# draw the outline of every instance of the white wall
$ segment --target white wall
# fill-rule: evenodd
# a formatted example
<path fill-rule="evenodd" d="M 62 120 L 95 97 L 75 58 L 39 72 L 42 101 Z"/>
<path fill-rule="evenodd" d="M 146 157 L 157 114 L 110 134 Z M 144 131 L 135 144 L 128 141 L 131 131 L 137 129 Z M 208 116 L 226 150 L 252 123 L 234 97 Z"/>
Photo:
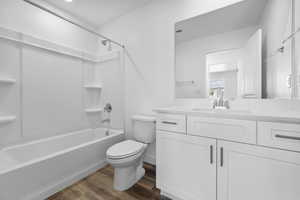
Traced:
<path fill-rule="evenodd" d="M 174 101 L 174 64 L 175 58 L 174 54 L 175 50 L 174 26 L 175 22 L 195 16 L 234 3 L 238 2 L 238 0 L 166 0 L 163 1 L 155 0 L 144 7 L 123 16 L 116 20 L 105 25 L 101 30 L 105 34 L 125 44 L 130 56 L 125 57 L 126 77 L 126 126 L 128 133 L 128 137 L 132 136 L 131 131 L 131 127 L 130 116 L 136 113 L 147 113 L 151 112 L 153 108 L 172 104 L 183 105 L 206 107 L 211 105 L 210 101 L 202 99 L 192 100 L 194 99 L 183 99 Z M 271 100 L 244 100 L 230 103 L 232 108 L 252 109 L 263 110 L 261 109 L 272 110 L 288 110 L 299 111 L 300 106 L 299 101 Z M 153 145 L 147 155 L 148 161 L 155 161 L 155 151 Z"/>
<path fill-rule="evenodd" d="M 48 137 L 57 134 L 66 133 L 72 131 L 80 130 L 88 127 L 87 123 L 83 119 L 82 86 L 82 63 L 79 59 L 75 59 L 63 56 L 33 48 L 23 48 L 22 59 L 22 70 L 21 74 L 22 80 L 22 112 L 23 132 L 22 136 L 28 138 L 37 138 Z"/>
<path fill-rule="evenodd" d="M 153 108 L 168 105 L 174 102 L 175 91 L 174 84 L 175 73 L 174 75 L 175 50 L 174 26 L 176 22 L 229 5 L 240 1 L 236 0 L 162 0 L 164 1 L 155 0 L 143 7 L 125 15 L 114 21 L 107 24 L 99 30 L 104 34 L 110 36 L 116 40 L 124 43 L 129 54 L 125 59 L 126 75 L 126 127 L 129 138 L 133 135 L 131 133 L 132 129 L 130 117 L 136 113 L 151 113 Z M 147 155 L 147 161 L 155 161 L 155 150 L 153 145 Z"/>
<path fill-rule="evenodd" d="M 189 90 L 189 94 L 185 93 L 186 87 L 176 87 L 176 97 L 181 98 L 205 98 L 208 96 L 207 89 L 207 84 L 206 57 L 205 59 L 206 54 L 218 51 L 242 48 L 250 37 L 256 31 L 257 27 L 250 27 L 239 30 L 235 30 L 231 32 L 216 35 L 204 38 L 199 38 L 183 42 L 176 44 L 176 81 L 189 81 L 193 80 L 196 82 L 196 86 L 194 90 Z"/>
<path fill-rule="evenodd" d="M 94 53 L 96 52 L 98 47 L 97 38 L 89 33 L 85 31 L 78 28 L 77 27 L 54 16 L 30 5 L 21 0 L 0 0 L 0 26 L 3 27 L 21 32 L 41 38 L 47 40 L 77 49 L 79 49 Z"/>
<path fill-rule="evenodd" d="M 263 51 L 262 51 L 264 60 L 263 61 L 263 81 L 264 79 L 263 88 L 263 96 L 267 98 L 291 98 L 291 89 L 287 87 L 287 78 L 291 73 L 292 65 L 291 61 L 292 49 L 292 44 L 290 40 L 285 47 L 285 51 L 283 54 L 275 51 L 282 46 L 282 41 L 291 33 L 292 23 L 292 0 L 269 0 L 264 12 L 261 23 L 263 31 Z"/>
<path fill-rule="evenodd" d="M 124 89 L 124 79 L 123 81 L 124 75 L 123 68 L 120 59 L 113 59 L 95 66 L 95 80 L 102 80 L 103 88 L 100 95 L 100 106 L 109 103 L 112 105 L 112 110 L 111 114 L 104 114 L 103 118 L 111 117 L 111 127 L 119 129 L 123 129 L 124 127 Z"/>

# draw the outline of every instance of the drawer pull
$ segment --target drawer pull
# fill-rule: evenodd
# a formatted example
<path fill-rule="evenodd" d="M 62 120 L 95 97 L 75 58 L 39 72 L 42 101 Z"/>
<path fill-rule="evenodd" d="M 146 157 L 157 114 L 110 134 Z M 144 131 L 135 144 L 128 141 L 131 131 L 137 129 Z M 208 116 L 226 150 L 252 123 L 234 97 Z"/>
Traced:
<path fill-rule="evenodd" d="M 177 123 L 176 122 L 162 121 L 163 124 L 173 125 L 177 125 Z"/>
<path fill-rule="evenodd" d="M 210 145 L 210 164 L 213 164 L 213 145 Z"/>
<path fill-rule="evenodd" d="M 276 134 L 275 137 L 285 139 L 296 140 L 300 141 L 300 137 L 289 136 Z"/>
<path fill-rule="evenodd" d="M 224 163 L 224 151 L 222 146 L 220 149 L 220 166 L 223 167 Z"/>

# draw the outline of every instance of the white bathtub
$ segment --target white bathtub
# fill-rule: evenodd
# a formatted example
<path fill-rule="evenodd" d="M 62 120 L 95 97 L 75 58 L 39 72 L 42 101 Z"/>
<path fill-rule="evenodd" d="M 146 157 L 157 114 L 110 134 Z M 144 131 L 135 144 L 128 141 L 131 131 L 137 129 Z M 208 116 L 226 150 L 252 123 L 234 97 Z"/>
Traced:
<path fill-rule="evenodd" d="M 103 129 L 87 130 L 54 137 L 14 146 L 0 150 L 0 200 L 42 200 L 70 185 L 101 168 L 106 165 L 106 151 L 108 147 L 124 139 L 124 135 L 123 131 L 111 130 L 110 135 L 106 136 L 104 128 Z"/>

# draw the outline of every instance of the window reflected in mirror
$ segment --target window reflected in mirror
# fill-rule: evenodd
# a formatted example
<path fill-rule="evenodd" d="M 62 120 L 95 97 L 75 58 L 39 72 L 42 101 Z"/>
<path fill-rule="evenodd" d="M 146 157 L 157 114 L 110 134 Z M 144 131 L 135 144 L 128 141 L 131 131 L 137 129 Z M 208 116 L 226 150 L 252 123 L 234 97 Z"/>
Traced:
<path fill-rule="evenodd" d="M 227 100 L 238 99 L 283 98 L 291 98 L 293 91 L 293 81 L 292 81 L 294 45 L 295 39 L 289 39 L 296 27 L 295 20 L 294 9 L 292 0 L 246 0 L 224 8 L 176 23 L 175 27 L 176 45 L 175 88 L 176 98 L 215 98 L 222 94 Z"/>

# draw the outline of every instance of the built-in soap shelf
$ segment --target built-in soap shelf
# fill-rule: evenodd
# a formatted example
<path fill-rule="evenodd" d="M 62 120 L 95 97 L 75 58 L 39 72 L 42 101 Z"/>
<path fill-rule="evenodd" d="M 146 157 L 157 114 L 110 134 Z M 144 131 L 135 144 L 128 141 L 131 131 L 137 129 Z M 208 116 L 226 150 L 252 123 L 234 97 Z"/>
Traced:
<path fill-rule="evenodd" d="M 8 123 L 12 123 L 13 122 L 16 120 L 16 116 L 0 116 L 0 124 Z"/>
<path fill-rule="evenodd" d="M 12 84 L 16 83 L 16 79 L 10 78 L 0 78 L 0 84 Z"/>
<path fill-rule="evenodd" d="M 86 96 L 89 102 L 86 106 L 85 111 L 88 114 L 101 114 L 103 111 L 103 107 L 98 106 L 101 105 L 99 100 L 101 91 L 102 91 L 103 85 L 101 81 L 93 80 L 95 81 L 87 81 L 83 87 L 87 90 L 87 96 Z"/>
<path fill-rule="evenodd" d="M 103 85 L 100 83 L 96 83 L 98 84 L 86 84 L 84 87 L 84 88 L 89 89 L 102 89 Z"/>
<path fill-rule="evenodd" d="M 221 73 L 234 72 L 238 72 L 238 69 L 225 69 L 223 70 L 218 70 L 208 72 L 212 74 L 213 73 Z"/>
<path fill-rule="evenodd" d="M 98 113 L 103 112 L 103 108 L 88 108 L 84 110 L 86 111 L 84 112 L 89 113 Z"/>
<path fill-rule="evenodd" d="M 13 122 L 16 120 L 16 116 L 6 115 L 8 116 L 0 116 L 0 124 L 12 123 Z M 14 84 L 16 83 L 16 79 L 10 78 L 2 78 L 4 77 L 0 78 L 0 84 L 10 84 L 8 85 Z"/>

